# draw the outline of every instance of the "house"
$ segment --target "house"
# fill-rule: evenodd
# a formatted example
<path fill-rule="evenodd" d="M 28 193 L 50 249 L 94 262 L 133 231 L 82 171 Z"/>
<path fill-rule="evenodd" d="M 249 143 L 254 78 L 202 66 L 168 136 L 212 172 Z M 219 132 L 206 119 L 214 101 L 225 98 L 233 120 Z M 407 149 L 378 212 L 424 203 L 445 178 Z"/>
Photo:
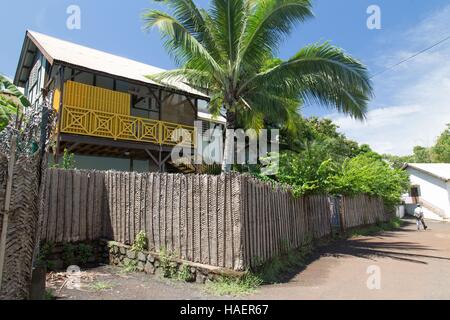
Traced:
<path fill-rule="evenodd" d="M 420 203 L 423 207 L 426 218 L 439 220 L 446 219 L 450 219 L 450 164 L 438 163 L 440 164 L 418 164 L 413 163 L 404 165 L 404 168 L 410 175 L 411 186 L 409 194 L 404 197 L 406 208 L 408 214 L 413 214 L 416 204 Z"/>
<path fill-rule="evenodd" d="M 226 121 L 222 118 L 215 120 L 208 112 L 209 97 L 203 92 L 181 81 L 175 81 L 162 85 L 147 78 L 146 75 L 161 73 L 163 69 L 62 40 L 32 31 L 27 30 L 14 81 L 15 85 L 24 87 L 26 95 L 34 107 L 40 107 L 44 95 L 51 101 L 57 113 L 57 123 L 54 129 L 52 149 L 55 161 L 59 161 L 65 149 L 74 154 L 77 169 L 111 169 L 127 171 L 173 171 L 177 172 L 178 168 L 170 162 L 170 153 L 176 143 L 172 135 L 176 129 L 185 129 L 190 133 L 194 144 L 194 121 L 201 120 L 208 125 L 221 125 Z"/>

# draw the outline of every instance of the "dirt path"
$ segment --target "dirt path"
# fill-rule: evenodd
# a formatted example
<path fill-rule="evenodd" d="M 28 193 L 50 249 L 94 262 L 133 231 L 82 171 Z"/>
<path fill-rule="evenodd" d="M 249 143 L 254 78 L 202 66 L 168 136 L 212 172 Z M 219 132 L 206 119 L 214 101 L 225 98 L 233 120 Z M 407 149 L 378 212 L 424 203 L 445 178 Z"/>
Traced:
<path fill-rule="evenodd" d="M 417 232 L 414 223 L 409 223 L 402 231 L 394 232 L 387 232 L 375 237 L 362 237 L 350 240 L 338 242 L 320 249 L 313 262 L 303 271 L 294 276 L 288 283 L 264 286 L 250 298 L 255 299 L 450 299 L 450 223 L 428 222 L 429 230 Z M 367 281 L 370 276 L 367 272 L 371 266 L 380 271 L 380 281 L 381 289 L 368 290 Z"/>
<path fill-rule="evenodd" d="M 215 297 L 206 293 L 203 285 L 192 283 L 187 283 L 166 279 L 156 275 L 151 276 L 144 273 L 130 273 L 124 274 L 120 268 L 111 266 L 103 266 L 82 271 L 81 282 L 80 287 L 76 289 L 70 289 L 63 285 L 65 278 L 60 277 L 56 274 L 47 276 L 47 288 L 51 289 L 55 299 L 60 300 L 194 300 L 217 299 L 228 299 L 225 297 Z"/>
<path fill-rule="evenodd" d="M 363 237 L 337 242 L 322 248 L 317 252 L 306 269 L 295 274 L 284 284 L 262 286 L 254 295 L 243 299 L 407 299 L 450 299 L 450 223 L 428 222 L 430 230 L 417 232 L 414 224 L 410 223 L 400 231 L 384 233 L 374 237 Z M 65 288 L 60 291 L 61 283 L 55 282 L 53 288 L 57 299 L 118 300 L 130 299 L 149 300 L 177 299 L 181 300 L 230 299 L 232 297 L 215 297 L 206 293 L 203 285 L 183 283 L 141 273 L 123 274 L 119 268 L 108 266 L 87 270 L 80 290 L 70 290 Z M 366 282 L 370 276 L 367 272 L 369 267 L 379 268 L 381 289 L 369 290 Z"/>

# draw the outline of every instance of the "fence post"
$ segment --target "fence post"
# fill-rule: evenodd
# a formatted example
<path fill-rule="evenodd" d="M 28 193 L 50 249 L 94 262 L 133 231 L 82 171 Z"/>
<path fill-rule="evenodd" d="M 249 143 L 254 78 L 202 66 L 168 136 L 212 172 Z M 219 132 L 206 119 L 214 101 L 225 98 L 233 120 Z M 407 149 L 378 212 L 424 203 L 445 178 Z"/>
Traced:
<path fill-rule="evenodd" d="M 343 195 L 338 197 L 339 201 L 339 216 L 340 222 L 341 232 L 345 232 L 346 229 L 345 224 L 345 212 L 344 203 L 345 195 L 344 197 Z"/>
<path fill-rule="evenodd" d="M 6 246 L 6 241 L 9 215 L 11 198 L 12 189 L 13 173 L 15 161 L 16 149 L 16 138 L 17 137 L 13 136 L 11 142 L 10 157 L 8 165 L 8 172 L 6 189 L 4 213 L 2 227 L 2 231 L 0 241 L 0 289 L 1 291 L 3 276 L 3 270 L 5 258 Z"/>

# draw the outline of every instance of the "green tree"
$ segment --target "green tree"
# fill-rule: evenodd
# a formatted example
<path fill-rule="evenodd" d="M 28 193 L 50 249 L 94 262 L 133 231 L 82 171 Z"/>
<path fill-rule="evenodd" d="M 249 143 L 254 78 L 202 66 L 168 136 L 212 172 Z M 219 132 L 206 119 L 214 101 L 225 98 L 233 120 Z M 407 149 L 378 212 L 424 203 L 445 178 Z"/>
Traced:
<path fill-rule="evenodd" d="M 433 162 L 437 162 L 450 163 L 450 124 L 448 124 L 446 130 L 441 134 L 436 143 L 432 148 L 431 151 L 431 157 L 433 161 Z"/>
<path fill-rule="evenodd" d="M 18 88 L 6 77 L 0 74 L 0 132 L 8 125 L 14 115 L 23 107 L 28 107 L 30 104 L 26 97 L 22 94 Z"/>
<path fill-rule="evenodd" d="M 413 150 L 413 162 L 418 163 L 432 163 L 430 150 L 431 149 L 420 146 L 416 146 Z"/>
<path fill-rule="evenodd" d="M 17 112 L 17 106 L 13 101 L 9 99 L 5 96 L 0 95 L 0 131 L 2 131 L 9 123 Z"/>
<path fill-rule="evenodd" d="M 382 197 L 386 205 L 393 206 L 399 203 L 402 194 L 406 191 L 409 186 L 409 178 L 407 172 L 401 169 L 393 169 L 383 159 L 381 156 L 373 152 L 371 153 L 365 153 L 346 161 L 332 178 L 329 184 L 331 193 L 351 195 L 362 193 Z"/>
<path fill-rule="evenodd" d="M 148 10 L 143 17 L 147 28 L 157 27 L 165 40 L 166 49 L 173 55 L 180 68 L 149 77 L 154 80 L 168 83 L 172 80 L 185 81 L 198 88 L 206 89 L 211 98 L 210 109 L 216 115 L 223 111 L 226 115 L 228 129 L 246 126 L 261 128 L 267 122 L 288 123 L 302 102 L 313 102 L 333 108 L 359 119 L 364 118 L 372 91 L 371 85 L 366 67 L 360 62 L 347 54 L 342 50 L 327 43 L 315 44 L 304 47 L 288 60 L 274 59 L 274 55 L 283 41 L 290 34 L 297 23 L 305 21 L 313 16 L 310 0 L 212 0 L 209 10 L 199 9 L 192 0 L 166 0 L 162 2 L 168 6 L 170 13 L 158 10 Z M 229 137 L 226 137 L 223 171 L 229 171 L 232 167 L 225 164 L 232 153 L 229 149 Z"/>

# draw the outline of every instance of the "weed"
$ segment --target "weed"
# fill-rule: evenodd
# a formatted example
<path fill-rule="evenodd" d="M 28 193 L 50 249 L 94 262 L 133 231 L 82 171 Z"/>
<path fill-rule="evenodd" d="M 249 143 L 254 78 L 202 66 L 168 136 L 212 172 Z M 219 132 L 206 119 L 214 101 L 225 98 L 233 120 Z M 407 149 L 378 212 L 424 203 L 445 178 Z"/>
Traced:
<path fill-rule="evenodd" d="M 121 266 L 123 274 L 124 273 L 131 273 L 136 272 L 138 268 L 137 267 L 138 263 L 136 261 L 132 260 L 126 260 Z"/>
<path fill-rule="evenodd" d="M 92 246 L 91 246 L 87 244 L 79 244 L 77 250 L 78 255 L 78 259 L 79 261 L 82 265 L 87 263 L 89 259 L 92 254 Z"/>
<path fill-rule="evenodd" d="M 177 279 L 181 281 L 188 282 L 194 281 L 193 280 L 193 276 L 191 272 L 190 271 L 190 267 L 187 265 L 181 265 L 177 273 Z"/>
<path fill-rule="evenodd" d="M 163 276 L 166 278 L 177 278 L 178 269 L 177 268 L 177 264 L 172 261 L 175 257 L 175 255 L 163 249 L 161 252 L 160 257 L 160 267 L 163 271 Z"/>
<path fill-rule="evenodd" d="M 113 286 L 110 283 L 99 281 L 90 285 L 91 289 L 95 290 L 96 291 L 102 291 L 112 289 Z"/>
<path fill-rule="evenodd" d="M 263 282 L 261 278 L 254 274 L 247 272 L 243 277 L 238 279 L 236 278 L 222 277 L 217 280 L 206 284 L 206 289 L 209 293 L 220 296 L 224 295 L 235 296 L 241 296 L 253 293 Z"/>
<path fill-rule="evenodd" d="M 75 245 L 74 245 L 70 243 L 65 243 L 63 246 L 63 260 L 65 265 L 67 266 L 71 265 L 75 265 L 77 264 L 77 260 L 75 256 L 76 255 L 75 251 L 76 251 Z"/>
<path fill-rule="evenodd" d="M 403 225 L 403 221 L 396 217 L 386 222 L 382 222 L 378 221 L 375 225 L 369 226 L 367 227 L 354 229 L 350 231 L 350 237 L 365 236 L 375 235 L 376 234 L 385 231 L 391 231 L 395 230 L 399 228 Z"/>
<path fill-rule="evenodd" d="M 137 235 L 131 247 L 131 250 L 136 252 L 140 252 L 146 250 L 147 248 L 147 244 L 148 240 L 145 232 L 144 231 L 140 231 Z"/>
<path fill-rule="evenodd" d="M 92 246 L 83 243 L 76 245 L 69 243 L 65 243 L 63 246 L 63 261 L 66 266 L 73 265 L 83 265 L 87 263 L 89 258 L 92 254 Z"/>
<path fill-rule="evenodd" d="M 54 262 L 48 260 L 54 248 L 54 244 L 50 242 L 44 242 L 46 243 L 41 243 L 39 250 L 39 254 L 37 258 L 37 264 L 40 265 L 44 266 L 48 269 L 53 270 L 54 266 Z"/>
<path fill-rule="evenodd" d="M 52 290 L 51 289 L 47 289 L 44 294 L 44 295 L 43 299 L 46 300 L 54 300 L 55 298 L 55 297 Z"/>

